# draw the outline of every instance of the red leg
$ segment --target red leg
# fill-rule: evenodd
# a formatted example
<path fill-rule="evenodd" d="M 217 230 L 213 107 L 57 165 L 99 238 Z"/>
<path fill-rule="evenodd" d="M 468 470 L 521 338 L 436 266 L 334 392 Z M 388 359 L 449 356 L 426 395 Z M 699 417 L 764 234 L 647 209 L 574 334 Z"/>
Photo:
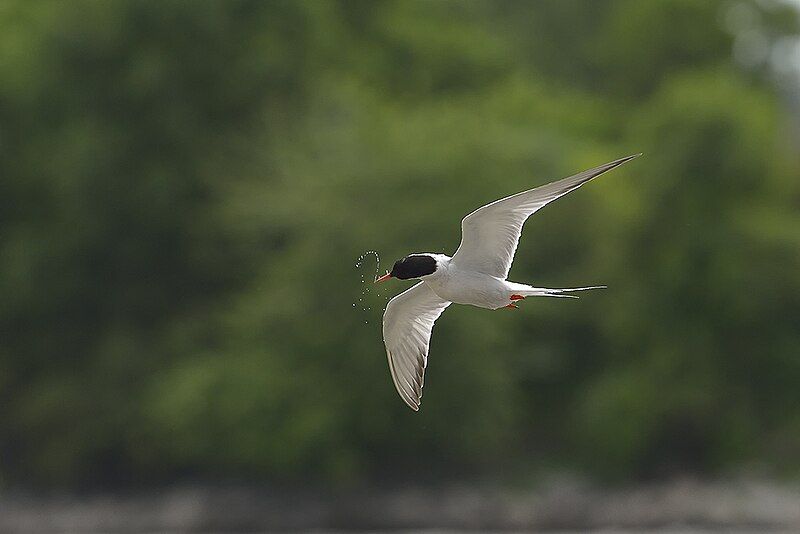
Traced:
<path fill-rule="evenodd" d="M 519 307 L 515 304 L 512 303 L 505 306 L 503 307 L 505 308 L 516 309 Z"/>
<path fill-rule="evenodd" d="M 514 294 L 510 296 L 510 300 L 514 301 L 519 300 L 521 300 L 525 298 L 524 296 L 516 294 Z"/>

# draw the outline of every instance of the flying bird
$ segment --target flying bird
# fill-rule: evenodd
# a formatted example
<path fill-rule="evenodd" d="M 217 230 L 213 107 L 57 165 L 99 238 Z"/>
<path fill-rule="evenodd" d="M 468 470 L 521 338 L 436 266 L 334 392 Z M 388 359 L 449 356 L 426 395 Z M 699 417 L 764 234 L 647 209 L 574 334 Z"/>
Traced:
<path fill-rule="evenodd" d="M 451 303 L 470 305 L 488 309 L 517 308 L 517 302 L 529 296 L 576 297 L 570 292 L 604 288 L 599 286 L 558 289 L 541 288 L 506 280 L 508 275 L 525 221 L 542 207 L 600 175 L 642 154 L 634 154 L 566 178 L 498 200 L 481 207 L 464 217 L 461 222 L 462 236 L 460 245 L 452 257 L 443 254 L 425 253 L 411 254 L 394 263 L 391 271 L 376 279 L 376 283 L 391 279 L 420 279 L 419 283 L 391 299 L 386 307 L 383 318 L 383 337 L 392 379 L 401 398 L 414 412 L 419 410 L 432 330 L 435 321 Z"/>

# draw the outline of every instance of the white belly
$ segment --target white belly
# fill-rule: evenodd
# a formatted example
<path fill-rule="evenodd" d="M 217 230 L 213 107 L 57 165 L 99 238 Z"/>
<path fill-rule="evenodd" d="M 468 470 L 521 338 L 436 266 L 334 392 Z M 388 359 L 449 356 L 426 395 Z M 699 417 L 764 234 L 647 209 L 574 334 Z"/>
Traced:
<path fill-rule="evenodd" d="M 485 274 L 469 271 L 454 271 L 443 277 L 425 281 L 438 296 L 446 300 L 459 304 L 471 305 L 483 308 L 496 309 L 506 306 L 509 302 L 509 288 L 506 281 Z"/>

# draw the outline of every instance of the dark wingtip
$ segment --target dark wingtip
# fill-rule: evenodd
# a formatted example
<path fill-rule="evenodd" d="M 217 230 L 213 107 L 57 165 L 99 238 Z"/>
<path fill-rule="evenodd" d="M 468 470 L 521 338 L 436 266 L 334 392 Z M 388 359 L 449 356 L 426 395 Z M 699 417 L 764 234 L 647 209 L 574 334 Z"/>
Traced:
<path fill-rule="evenodd" d="M 642 153 L 637 153 L 617 159 L 603 166 L 603 170 L 599 173 L 601 174 L 607 171 L 615 168 L 642 155 Z"/>
<path fill-rule="evenodd" d="M 641 156 L 644 154 L 640 152 L 640 153 L 633 154 L 622 158 L 618 159 L 615 163 L 621 164 Z"/>

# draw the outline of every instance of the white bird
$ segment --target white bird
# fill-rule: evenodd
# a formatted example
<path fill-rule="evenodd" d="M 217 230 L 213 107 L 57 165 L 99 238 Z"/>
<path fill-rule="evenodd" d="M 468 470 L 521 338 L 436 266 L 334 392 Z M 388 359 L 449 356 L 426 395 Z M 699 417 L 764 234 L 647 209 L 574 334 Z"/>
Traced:
<path fill-rule="evenodd" d="M 551 183 L 495 201 L 477 209 L 462 219 L 462 239 L 459 247 L 452 257 L 443 254 L 423 253 L 411 254 L 396 262 L 390 272 L 376 279 L 376 283 L 391 279 L 421 279 L 419 283 L 390 300 L 383 315 L 383 335 L 392 379 L 401 398 L 412 410 L 419 411 L 432 329 L 435 321 L 451 303 L 471 305 L 487 309 L 516 308 L 516 302 L 530 296 L 577 297 L 565 293 L 606 287 L 597 286 L 562 289 L 539 288 L 506 280 L 517 248 L 523 225 L 528 217 L 552 201 L 576 189 L 590 180 L 640 155 L 635 154 Z"/>

